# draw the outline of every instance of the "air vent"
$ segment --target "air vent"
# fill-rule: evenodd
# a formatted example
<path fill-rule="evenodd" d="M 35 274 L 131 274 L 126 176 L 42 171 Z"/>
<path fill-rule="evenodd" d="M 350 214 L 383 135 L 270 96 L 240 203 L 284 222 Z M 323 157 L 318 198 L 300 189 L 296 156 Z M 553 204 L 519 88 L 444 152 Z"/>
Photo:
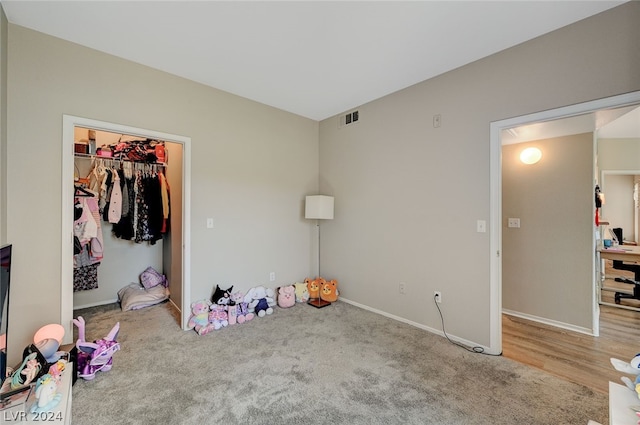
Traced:
<path fill-rule="evenodd" d="M 340 115 L 338 118 L 338 126 L 339 128 L 356 123 L 359 121 L 359 111 L 356 110 L 346 114 Z"/>

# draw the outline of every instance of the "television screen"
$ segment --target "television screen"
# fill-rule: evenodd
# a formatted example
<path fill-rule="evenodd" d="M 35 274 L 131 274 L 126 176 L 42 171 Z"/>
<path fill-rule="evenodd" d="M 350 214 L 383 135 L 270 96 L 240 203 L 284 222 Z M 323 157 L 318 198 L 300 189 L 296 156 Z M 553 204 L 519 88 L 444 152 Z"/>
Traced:
<path fill-rule="evenodd" d="M 2 309 L 0 316 L 0 387 L 6 377 L 7 355 L 7 334 L 8 326 L 9 304 L 9 291 L 11 264 L 11 251 L 12 245 L 7 245 L 0 247 L 0 306 Z"/>

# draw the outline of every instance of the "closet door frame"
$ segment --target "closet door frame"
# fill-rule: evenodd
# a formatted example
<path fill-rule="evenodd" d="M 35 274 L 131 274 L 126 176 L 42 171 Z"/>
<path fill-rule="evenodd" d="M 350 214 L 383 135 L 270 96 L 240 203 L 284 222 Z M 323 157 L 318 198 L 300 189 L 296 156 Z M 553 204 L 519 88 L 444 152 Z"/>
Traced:
<path fill-rule="evenodd" d="M 63 115 L 62 156 L 61 206 L 62 210 L 61 237 L 61 323 L 65 329 L 64 343 L 73 343 L 73 287 L 71 283 L 73 279 L 73 205 L 70 201 L 74 195 L 71 183 L 74 176 L 74 127 L 81 127 L 154 139 L 181 144 L 183 152 L 182 177 L 182 278 L 181 315 L 181 328 L 187 331 L 187 325 L 190 312 L 190 230 L 191 156 L 191 138 L 189 137 L 160 132 L 70 115 Z"/>

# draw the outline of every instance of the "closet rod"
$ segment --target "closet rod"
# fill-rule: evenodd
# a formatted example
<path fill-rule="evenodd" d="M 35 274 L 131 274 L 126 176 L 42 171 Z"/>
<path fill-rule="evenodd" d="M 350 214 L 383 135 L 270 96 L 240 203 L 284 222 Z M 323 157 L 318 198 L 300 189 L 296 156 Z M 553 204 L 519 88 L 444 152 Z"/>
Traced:
<path fill-rule="evenodd" d="M 151 162 L 137 161 L 131 160 L 127 158 L 118 158 L 101 156 L 101 155 L 90 154 L 74 153 L 74 158 L 85 159 L 111 161 L 115 163 L 119 162 L 123 162 L 135 164 L 140 164 L 156 166 L 166 167 L 168 163 L 162 162 Z"/>

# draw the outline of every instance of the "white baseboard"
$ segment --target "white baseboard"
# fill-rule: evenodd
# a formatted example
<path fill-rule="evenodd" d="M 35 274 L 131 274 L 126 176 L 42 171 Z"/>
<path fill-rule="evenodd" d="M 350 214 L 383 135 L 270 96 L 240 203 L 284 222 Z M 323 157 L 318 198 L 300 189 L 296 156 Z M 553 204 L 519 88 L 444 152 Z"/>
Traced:
<path fill-rule="evenodd" d="M 592 329 L 577 326 L 549 319 L 518 312 L 506 309 L 502 309 L 502 313 L 508 315 L 544 324 L 588 335 L 594 336 Z"/>
<path fill-rule="evenodd" d="M 407 324 L 421 329 L 438 335 L 443 337 L 447 337 L 452 340 L 468 347 L 481 347 L 485 352 L 489 353 L 491 352 L 490 348 L 465 339 L 449 334 L 445 335 L 443 331 L 397 316 L 391 314 L 356 302 L 342 297 L 340 297 L 339 300 L 357 307 Z"/>
<path fill-rule="evenodd" d="M 108 300 L 104 300 L 99 302 L 91 303 L 79 306 L 74 305 L 73 308 L 75 310 L 104 305 L 110 304 L 119 302 L 118 301 L 117 297 L 116 299 Z"/>

